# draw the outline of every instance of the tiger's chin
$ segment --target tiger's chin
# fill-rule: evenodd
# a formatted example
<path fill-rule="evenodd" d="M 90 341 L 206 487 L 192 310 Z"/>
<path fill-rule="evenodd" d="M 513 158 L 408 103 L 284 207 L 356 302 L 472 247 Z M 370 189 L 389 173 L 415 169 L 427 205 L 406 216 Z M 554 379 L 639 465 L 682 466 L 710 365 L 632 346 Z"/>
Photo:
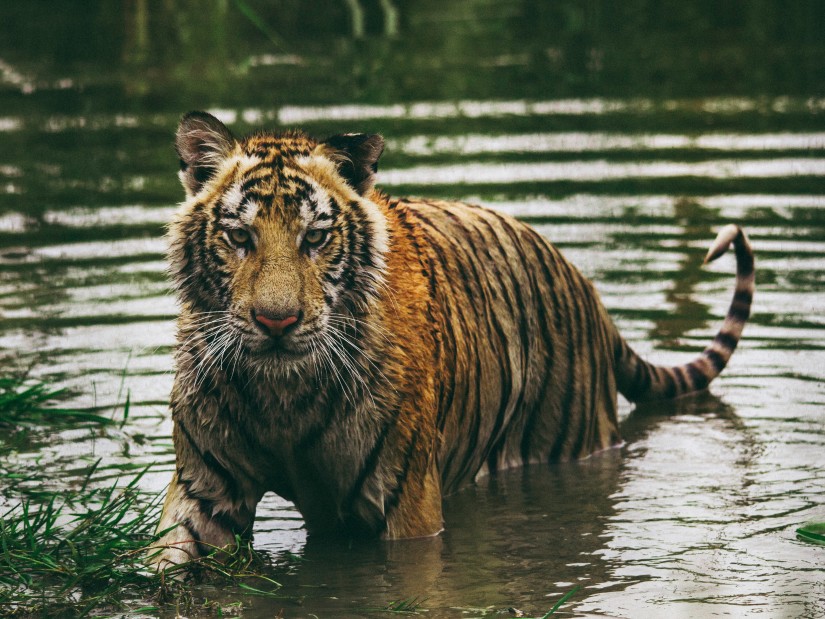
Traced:
<path fill-rule="evenodd" d="M 276 385 L 282 385 L 294 379 L 299 379 L 301 383 L 306 383 L 307 378 L 314 375 L 313 368 L 315 363 L 313 354 L 309 351 L 259 350 L 250 351 L 245 364 L 247 379 L 255 379 L 262 382 L 270 388 Z"/>
<path fill-rule="evenodd" d="M 259 360 L 263 360 L 270 359 L 274 361 L 293 362 L 308 358 L 312 352 L 311 347 L 290 342 L 284 342 L 268 340 L 254 342 L 247 345 L 247 350 L 250 356 Z"/>

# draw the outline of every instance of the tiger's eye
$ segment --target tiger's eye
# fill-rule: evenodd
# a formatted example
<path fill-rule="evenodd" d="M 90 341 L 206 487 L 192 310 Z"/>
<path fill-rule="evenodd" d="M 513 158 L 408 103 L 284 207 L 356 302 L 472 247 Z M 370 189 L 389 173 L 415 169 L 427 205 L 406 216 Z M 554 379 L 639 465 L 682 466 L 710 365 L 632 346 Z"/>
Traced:
<path fill-rule="evenodd" d="M 234 245 L 241 246 L 245 245 L 249 242 L 250 238 L 250 233 L 246 230 L 238 228 L 228 230 L 228 235 L 229 239 Z"/>
<path fill-rule="evenodd" d="M 328 234 L 327 230 L 317 229 L 310 229 L 305 233 L 304 240 L 306 244 L 312 247 L 316 247 L 321 245 L 326 239 Z"/>

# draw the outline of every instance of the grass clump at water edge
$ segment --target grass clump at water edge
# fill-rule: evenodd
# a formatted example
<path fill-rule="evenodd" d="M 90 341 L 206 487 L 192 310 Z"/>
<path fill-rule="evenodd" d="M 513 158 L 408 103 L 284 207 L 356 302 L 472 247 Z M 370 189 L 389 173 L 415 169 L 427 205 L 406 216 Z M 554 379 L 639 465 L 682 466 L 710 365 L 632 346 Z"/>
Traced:
<path fill-rule="evenodd" d="M 67 393 L 65 389 L 54 389 L 42 383 L 28 380 L 24 377 L 14 376 L 1 376 L 0 381 L 0 427 L 18 427 L 60 422 L 84 422 L 102 425 L 115 424 L 114 420 L 94 413 L 75 409 L 57 407 L 49 405 L 59 400 Z"/>
<path fill-rule="evenodd" d="M 233 586 L 253 595 L 273 595 L 280 585 L 262 574 L 266 560 L 240 539 L 237 551 L 204 558 L 182 567 L 159 574 L 146 566 L 147 550 L 158 538 L 154 530 L 160 515 L 161 495 L 141 491 L 138 485 L 146 470 L 126 481 L 102 486 L 87 478 L 79 489 L 40 493 L 28 497 L 0 512 L 0 617 L 97 616 L 119 611 L 134 613 L 158 611 L 167 608 L 191 614 L 222 612 L 212 603 L 204 606 L 192 597 L 191 588 L 183 577 Z M 108 425 L 115 423 L 110 419 L 85 412 L 46 406 L 64 393 L 44 385 L 14 378 L 0 380 L 0 426 L 23 428 L 60 420 Z M 9 450 L 0 441 L 0 458 Z M 6 495 L 7 505 L 19 497 Z"/>

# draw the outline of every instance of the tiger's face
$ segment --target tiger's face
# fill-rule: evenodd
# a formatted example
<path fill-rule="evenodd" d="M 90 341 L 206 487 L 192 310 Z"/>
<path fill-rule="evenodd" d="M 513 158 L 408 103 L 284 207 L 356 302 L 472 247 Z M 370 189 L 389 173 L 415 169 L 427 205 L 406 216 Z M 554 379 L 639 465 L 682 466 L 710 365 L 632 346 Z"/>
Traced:
<path fill-rule="evenodd" d="M 170 261 L 179 296 L 194 316 L 195 324 L 216 347 L 224 347 L 233 354 L 249 353 L 268 357 L 288 365 L 330 346 L 330 332 L 340 332 L 346 322 L 367 311 L 383 282 L 387 244 L 387 224 L 381 209 L 367 198 L 383 143 L 379 136 L 342 135 L 320 143 L 302 134 L 259 134 L 237 141 L 218 120 L 202 112 L 184 116 L 176 140 L 187 198 L 171 227 Z"/>

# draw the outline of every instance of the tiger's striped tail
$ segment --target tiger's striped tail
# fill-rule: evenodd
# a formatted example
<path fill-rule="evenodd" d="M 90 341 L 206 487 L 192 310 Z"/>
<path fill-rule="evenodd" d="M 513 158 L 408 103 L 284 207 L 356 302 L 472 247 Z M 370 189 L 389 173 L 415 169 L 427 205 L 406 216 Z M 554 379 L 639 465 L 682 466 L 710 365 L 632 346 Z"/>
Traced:
<path fill-rule="evenodd" d="M 751 246 L 743 230 L 735 224 L 728 224 L 718 234 L 705 259 L 705 265 L 726 253 L 732 242 L 735 250 L 737 266 L 735 291 L 724 322 L 712 343 L 694 360 L 684 365 L 672 367 L 661 367 L 648 363 L 639 357 L 618 334 L 615 347 L 616 375 L 618 391 L 632 402 L 670 398 L 704 389 L 725 367 L 737 345 L 750 312 L 755 283 L 754 257 Z"/>

